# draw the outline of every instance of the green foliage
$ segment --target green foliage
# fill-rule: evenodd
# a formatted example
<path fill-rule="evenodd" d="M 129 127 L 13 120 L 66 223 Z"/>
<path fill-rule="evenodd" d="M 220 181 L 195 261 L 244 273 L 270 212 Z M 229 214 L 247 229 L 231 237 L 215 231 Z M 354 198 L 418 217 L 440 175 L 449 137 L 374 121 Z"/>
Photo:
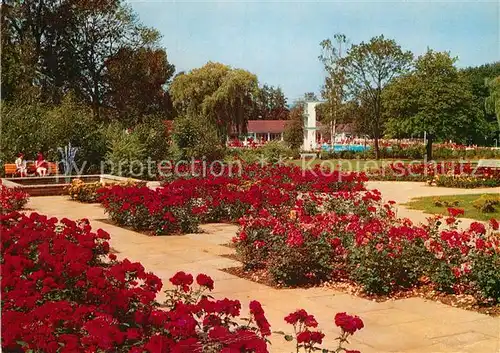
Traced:
<path fill-rule="evenodd" d="M 274 120 L 287 120 L 289 112 L 287 107 L 287 101 L 281 88 L 265 85 L 263 85 L 258 91 L 255 100 L 255 111 L 253 119 Z"/>
<path fill-rule="evenodd" d="M 220 140 L 224 141 L 229 132 L 233 129 L 238 133 L 245 132 L 247 122 L 254 110 L 254 96 L 258 93 L 257 77 L 249 72 L 241 69 L 234 69 L 224 64 L 209 62 L 205 66 L 193 70 L 186 74 L 178 75 L 173 81 L 170 87 L 170 92 L 175 109 L 182 115 L 203 116 L 205 120 L 215 126 Z"/>
<path fill-rule="evenodd" d="M 465 143 L 467 139 L 473 136 L 479 136 L 484 140 L 484 135 L 488 130 L 488 126 L 480 111 L 474 102 L 474 98 L 466 81 L 455 66 L 455 60 L 447 53 L 429 51 L 417 59 L 415 64 L 416 68 L 413 72 L 397 79 L 385 89 L 383 93 L 385 110 L 389 119 L 388 136 L 402 136 L 423 135 L 424 131 L 430 136 L 439 140 L 450 140 Z"/>
<path fill-rule="evenodd" d="M 246 237 L 240 242 L 236 248 L 236 251 L 242 262 L 246 270 L 255 269 L 263 267 L 268 259 L 269 251 L 268 244 L 275 241 L 279 241 L 279 239 L 274 239 L 271 228 L 262 226 L 258 228 L 256 227 L 245 233 Z M 262 246 L 255 246 L 256 243 Z"/>
<path fill-rule="evenodd" d="M 138 138 L 144 145 L 146 157 L 154 161 L 161 161 L 169 158 L 170 141 L 171 141 L 164 121 L 161 117 L 155 116 L 148 116 L 143 123 L 136 125 L 133 130 L 134 134 L 138 135 Z"/>
<path fill-rule="evenodd" d="M 498 195 L 492 195 L 484 194 L 478 199 L 473 202 L 473 206 L 481 212 L 484 213 L 492 213 L 496 212 L 497 208 L 496 207 L 500 205 L 500 196 Z"/>
<path fill-rule="evenodd" d="M 487 86 L 489 90 L 489 95 L 485 101 L 485 107 L 487 112 L 495 115 L 497 120 L 498 126 L 498 130 L 500 130 L 500 75 L 494 78 L 487 80 Z"/>
<path fill-rule="evenodd" d="M 422 240 L 410 241 L 406 241 L 397 248 L 392 248 L 386 243 L 390 240 L 386 237 L 380 237 L 377 239 L 370 240 L 369 244 L 352 248 L 352 252 L 348 260 L 348 265 L 352 278 L 357 282 L 361 284 L 368 293 L 383 294 L 387 294 L 399 288 L 408 288 L 416 284 L 424 272 L 424 268 L 415 264 L 425 264 L 424 258 L 429 257 L 425 250 Z"/>
<path fill-rule="evenodd" d="M 434 265 L 429 269 L 429 276 L 431 281 L 436 284 L 437 289 L 444 292 L 453 293 L 453 288 L 457 282 L 457 278 L 454 274 L 451 267 L 447 262 L 437 261 L 435 260 L 430 262 Z"/>
<path fill-rule="evenodd" d="M 119 132 L 113 134 L 108 142 L 108 151 L 106 154 L 106 161 L 111 174 L 125 177 L 132 176 L 136 177 L 144 174 L 145 172 L 143 163 L 146 158 L 146 147 L 143 141 L 141 141 L 138 133 L 129 133 L 126 131 L 122 130 Z"/>
<path fill-rule="evenodd" d="M 285 237 L 278 237 L 271 244 L 273 250 L 270 252 L 267 264 L 269 271 L 275 282 L 287 285 L 298 285 L 327 279 L 331 275 L 334 264 L 334 248 L 329 240 L 329 235 L 324 233 L 318 236 L 313 236 L 309 235 L 305 237 L 304 242 L 300 247 L 292 247 L 285 244 Z M 311 274 L 314 274 L 314 278 L 311 278 Z"/>
<path fill-rule="evenodd" d="M 5 0 L 2 5 L 2 98 L 12 102 L 22 94 L 45 103 L 58 104 L 69 89 L 80 99 L 93 108 L 93 114 L 99 118 L 114 116 L 125 117 L 130 113 L 141 114 L 168 113 L 162 103 L 164 97 L 168 97 L 163 86 L 173 74 L 173 66 L 167 62 L 164 50 L 158 47 L 160 36 L 158 32 L 141 24 L 131 7 L 119 0 L 100 2 L 74 1 L 70 3 L 57 1 L 27 1 Z"/>
<path fill-rule="evenodd" d="M 290 113 L 290 120 L 287 124 L 285 128 L 284 135 L 284 140 L 292 150 L 298 150 L 302 146 L 304 138 L 304 125 L 303 106 L 296 106 Z"/>
<path fill-rule="evenodd" d="M 341 64 L 342 54 L 342 48 L 347 46 L 347 39 L 345 35 L 341 34 L 335 34 L 333 41 L 329 39 L 323 40 L 320 44 L 322 48 L 322 53 L 319 57 L 320 61 L 322 62 L 327 73 L 322 91 L 322 97 L 327 101 L 317 107 L 318 119 L 324 123 L 335 123 L 345 122 L 353 116 L 349 115 L 347 107 L 349 104 L 344 102 L 345 88 L 343 87 L 347 84 L 345 72 Z"/>
<path fill-rule="evenodd" d="M 382 133 L 383 121 L 383 101 L 382 90 L 396 77 L 406 73 L 409 69 L 414 55 L 408 51 L 403 51 L 399 45 L 393 40 L 387 39 L 382 35 L 377 37 L 373 37 L 368 43 L 362 42 L 356 45 L 352 45 L 348 50 L 346 56 L 338 60 L 338 64 L 341 68 L 345 82 L 344 91 L 348 98 L 350 98 L 359 103 L 364 113 L 358 115 L 363 119 L 363 123 L 358 125 L 363 126 L 366 130 L 374 139 L 374 147 L 376 158 L 379 159 L 379 151 L 378 140 Z M 367 112 L 366 108 L 368 108 L 369 114 Z"/>
<path fill-rule="evenodd" d="M 264 157 L 266 162 L 271 163 L 276 163 L 278 162 L 283 163 L 285 159 L 292 155 L 292 151 L 288 148 L 280 141 L 272 141 L 267 143 L 263 146 L 256 152 L 260 153 Z"/>
<path fill-rule="evenodd" d="M 465 175 L 467 176 L 455 175 L 439 175 L 434 178 L 432 182 L 437 186 L 441 187 L 462 188 L 470 188 L 495 187 L 500 186 L 500 181 L 497 177 L 491 176 L 473 176 Z"/>
<path fill-rule="evenodd" d="M 485 298 L 492 298 L 496 303 L 500 302 L 500 254 L 496 253 L 492 253 L 478 252 L 472 256 L 471 277 Z"/>
<path fill-rule="evenodd" d="M 175 70 L 174 66 L 168 62 L 166 53 L 163 49 L 155 48 L 140 48 L 136 50 L 129 48 L 123 48 L 113 57 L 107 61 L 107 72 L 106 79 L 112 88 L 106 96 L 106 106 L 111 108 L 109 114 L 129 127 L 142 122 L 146 122 L 151 115 L 156 114 L 165 118 L 171 115 L 173 108 L 168 93 L 162 87 L 169 82 Z"/>
<path fill-rule="evenodd" d="M 206 118 L 202 116 L 185 115 L 179 117 L 174 120 L 174 125 L 172 139 L 174 144 L 173 149 L 173 153 L 176 159 L 182 160 L 197 159 L 205 158 L 211 160 L 221 159 L 224 154 L 224 148 L 221 143 L 216 129 L 212 124 L 208 123 Z"/>
<path fill-rule="evenodd" d="M 48 161 L 57 161 L 59 157 L 57 148 L 66 146 L 70 142 L 79 149 L 76 155 L 76 162 L 81 167 L 85 161 L 85 170 L 95 169 L 106 152 L 106 145 L 101 125 L 94 121 L 91 111 L 83 106 L 71 96 L 67 96 L 59 106 L 52 106 L 39 103 L 25 104 L 21 102 L 2 104 L 2 132 L 1 136 L 2 152 L 1 159 L 8 162 L 13 162 L 18 152 L 23 152 L 28 160 L 34 159 L 38 151 L 42 151 Z"/>
<path fill-rule="evenodd" d="M 492 133 L 489 141 L 480 141 L 493 143 L 493 139 L 498 138 L 497 134 L 492 132 L 500 130 L 500 116 L 499 114 L 500 108 L 497 103 L 497 108 L 495 108 L 495 101 L 498 102 L 499 97 L 498 86 L 498 77 L 500 77 L 500 61 L 495 62 L 474 67 L 469 67 L 460 71 L 469 83 L 477 106 L 482 110 L 486 120 L 491 126 Z"/>

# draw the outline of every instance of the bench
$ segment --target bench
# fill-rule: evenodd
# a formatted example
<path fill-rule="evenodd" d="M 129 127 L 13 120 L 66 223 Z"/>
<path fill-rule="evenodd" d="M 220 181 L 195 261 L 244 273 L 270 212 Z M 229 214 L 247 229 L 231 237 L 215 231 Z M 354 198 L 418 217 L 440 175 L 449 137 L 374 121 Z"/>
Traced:
<path fill-rule="evenodd" d="M 4 167 L 4 172 L 5 176 L 15 176 L 17 173 L 17 169 L 15 164 L 5 164 Z"/>
<path fill-rule="evenodd" d="M 14 177 L 19 175 L 15 164 L 5 164 L 4 167 L 4 172 L 5 176 L 10 176 Z M 47 175 L 58 175 L 59 173 L 58 164 L 54 162 L 47 162 Z M 35 174 L 36 172 L 35 167 L 33 163 L 28 163 L 27 166 L 27 173 L 30 174 Z"/>

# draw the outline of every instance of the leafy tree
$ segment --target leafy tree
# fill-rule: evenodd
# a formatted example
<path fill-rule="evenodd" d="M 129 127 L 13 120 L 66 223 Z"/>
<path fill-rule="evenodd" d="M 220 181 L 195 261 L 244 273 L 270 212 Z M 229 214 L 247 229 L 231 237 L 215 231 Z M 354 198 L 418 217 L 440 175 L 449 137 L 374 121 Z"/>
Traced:
<path fill-rule="evenodd" d="M 387 39 L 383 35 L 373 38 L 367 43 L 363 42 L 359 44 L 353 45 L 347 51 L 346 56 L 339 60 L 339 64 L 345 76 L 345 80 L 344 91 L 347 99 L 361 100 L 371 107 L 371 116 L 369 130 L 374 139 L 375 154 L 377 159 L 379 158 L 379 139 L 381 135 L 383 123 L 382 119 L 383 115 L 382 94 L 384 87 L 388 84 L 396 77 L 407 72 L 410 67 L 413 57 L 412 53 L 408 51 L 403 51 L 399 45 L 393 40 Z"/>
<path fill-rule="evenodd" d="M 344 87 L 346 83 L 345 73 L 341 64 L 343 50 L 346 46 L 348 41 L 344 34 L 335 34 L 333 41 L 330 39 L 323 40 L 320 44 L 322 48 L 322 52 L 319 58 L 323 64 L 327 74 L 323 88 L 321 93 L 326 102 L 317 107 L 320 112 L 322 123 L 330 125 L 330 135 L 333 137 L 336 133 L 336 123 L 343 122 L 347 119 L 344 98 Z"/>
<path fill-rule="evenodd" d="M 86 168 L 98 167 L 100 161 L 106 152 L 106 145 L 101 124 L 94 120 L 91 110 L 79 102 L 70 94 L 63 98 L 61 105 L 53 106 L 39 102 L 27 103 L 20 100 L 3 104 L 1 108 L 2 122 L 2 129 L 1 140 L 2 150 L 1 159 L 5 161 L 13 161 L 19 152 L 25 153 L 27 159 L 34 159 L 38 151 L 43 151 L 48 160 L 59 160 L 57 148 L 66 146 L 70 141 L 73 146 L 79 147 L 76 162 L 82 165 L 85 160 Z"/>
<path fill-rule="evenodd" d="M 496 116 L 498 127 L 498 131 L 500 131 L 500 75 L 496 77 L 486 81 L 486 85 L 489 90 L 489 95 L 485 101 L 485 106 L 486 110 L 489 114 L 493 114 Z"/>
<path fill-rule="evenodd" d="M 117 54 L 106 61 L 106 80 L 110 86 L 104 98 L 107 107 L 112 110 L 110 114 L 117 116 L 119 120 L 130 126 L 140 123 L 142 118 L 156 114 L 164 117 L 172 114 L 172 104 L 168 93 L 164 88 L 173 75 L 175 69 L 173 65 L 168 62 L 166 53 L 163 49 L 143 48 L 136 50 L 129 48 L 123 48 Z"/>
<path fill-rule="evenodd" d="M 55 0 L 2 0 L 2 77 L 2 99 L 12 100 L 28 88 L 30 96 L 48 103 L 60 103 L 68 91 L 74 92 L 78 98 L 92 106 L 94 116 L 100 118 L 102 109 L 107 103 L 105 99 L 111 86 L 109 80 L 107 61 L 112 57 L 116 61 L 124 50 L 136 51 L 146 48 L 153 50 L 157 48 L 160 36 L 158 32 L 142 25 L 133 11 L 121 0 L 88 1 L 72 0 L 63 1 Z M 125 61 L 131 57 L 122 57 Z"/>
<path fill-rule="evenodd" d="M 181 72 L 175 76 L 169 89 L 174 107 L 179 114 L 201 114 L 203 110 L 203 103 L 205 98 L 214 94 L 222 84 L 231 69 L 229 66 L 219 63 L 209 62 L 201 68 L 194 69 L 187 73 Z"/>
<path fill-rule="evenodd" d="M 108 141 L 108 149 L 106 156 L 107 165 L 110 170 L 109 172 L 115 175 L 123 176 L 125 177 L 143 175 L 145 171 L 143 162 L 147 156 L 146 147 L 137 133 L 130 133 L 122 129 Z"/>
<path fill-rule="evenodd" d="M 186 74 L 179 75 L 175 77 L 170 87 L 170 92 L 174 108 L 182 115 L 204 116 L 208 122 L 217 128 L 219 139 L 223 142 L 230 131 L 234 131 L 239 134 L 246 132 L 247 123 L 254 110 L 255 102 L 254 98 L 258 89 L 256 76 L 247 71 L 240 69 L 234 69 L 226 65 L 210 62 L 201 68 L 195 69 Z"/>
<path fill-rule="evenodd" d="M 432 160 L 432 144 L 434 139 L 446 140 L 451 139 L 462 142 L 474 134 L 483 134 L 486 126 L 483 116 L 474 103 L 474 98 L 466 81 L 455 66 L 456 59 L 445 52 L 435 52 L 430 50 L 416 60 L 414 72 L 398 78 L 384 90 L 384 107 L 390 119 L 390 125 L 393 132 L 406 134 L 408 136 L 415 134 L 422 136 L 423 132 L 427 132 L 428 143 L 427 148 L 427 158 Z"/>
<path fill-rule="evenodd" d="M 289 111 L 287 107 L 287 101 L 282 90 L 278 87 L 276 88 L 272 86 L 264 85 L 259 89 L 255 99 L 256 109 L 254 119 L 271 120 L 287 120 L 288 118 Z"/>
<path fill-rule="evenodd" d="M 220 142 L 216 128 L 212 125 L 206 123 L 206 117 L 193 115 L 178 116 L 174 121 L 172 139 L 174 143 L 172 152 L 177 160 L 188 160 L 192 158 L 197 159 L 205 158 L 209 160 L 213 160 L 220 159 L 223 155 L 224 149 Z"/>
<path fill-rule="evenodd" d="M 492 137 L 494 136 L 498 138 L 497 134 L 492 133 L 495 131 L 500 131 L 500 123 L 491 103 L 491 99 L 488 103 L 489 96 L 492 91 L 491 84 L 495 85 L 493 80 L 500 75 L 500 61 L 498 62 L 490 63 L 474 67 L 469 67 L 461 70 L 461 72 L 470 85 L 476 104 L 483 113 L 486 120 L 491 126 Z"/>
<path fill-rule="evenodd" d="M 313 92 L 308 92 L 304 94 L 304 101 L 318 101 L 317 95 Z"/>
<path fill-rule="evenodd" d="M 287 124 L 284 133 L 284 140 L 291 149 L 295 150 L 299 149 L 302 145 L 304 140 L 304 115 L 303 106 L 298 105 L 292 109 L 290 113 L 290 120 Z"/>

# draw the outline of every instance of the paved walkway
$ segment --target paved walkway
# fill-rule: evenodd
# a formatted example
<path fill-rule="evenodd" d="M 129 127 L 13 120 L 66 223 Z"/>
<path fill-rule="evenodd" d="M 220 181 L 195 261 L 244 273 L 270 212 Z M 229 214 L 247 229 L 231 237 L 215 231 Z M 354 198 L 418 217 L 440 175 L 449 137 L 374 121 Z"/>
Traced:
<path fill-rule="evenodd" d="M 359 315 L 365 323 L 365 328 L 354 336 L 348 348 L 357 349 L 364 353 L 406 352 L 425 353 L 435 352 L 494 353 L 500 352 L 500 318 L 492 318 L 481 314 L 447 306 L 436 302 L 415 298 L 379 303 L 327 289 L 318 288 L 304 289 L 275 289 L 240 278 L 221 271 L 219 269 L 238 265 L 238 262 L 219 256 L 232 253 L 232 249 L 220 245 L 228 242 L 234 235 L 237 229 L 235 225 L 213 224 L 202 226 L 204 233 L 179 236 L 150 237 L 102 222 L 105 216 L 99 205 L 80 204 L 61 196 L 32 198 L 27 206 L 31 210 L 59 218 L 66 217 L 74 219 L 89 218 L 94 229 L 101 228 L 111 233 L 111 245 L 119 257 L 141 262 L 147 270 L 161 277 L 165 287 L 169 284 L 168 279 L 179 269 L 195 274 L 203 272 L 211 276 L 215 281 L 214 297 L 239 299 L 245 309 L 242 313 L 247 314 L 248 302 L 253 299 L 260 300 L 274 331 L 290 332 L 291 326 L 284 323 L 284 316 L 300 307 L 315 315 L 326 335 L 324 347 L 333 349 L 338 331 L 333 322 L 335 313 L 344 311 Z M 272 335 L 271 352 L 281 353 L 293 351 L 293 346 L 278 335 Z M 392 199 L 400 200 L 395 197 L 388 193 Z M 163 294 L 157 299 L 162 300 Z"/>
<path fill-rule="evenodd" d="M 449 188 L 429 186 L 422 182 L 402 182 L 380 181 L 369 181 L 366 186 L 370 189 L 377 189 L 382 192 L 382 197 L 387 201 L 392 200 L 396 202 L 397 212 L 398 217 L 403 218 L 408 218 L 417 223 L 425 223 L 427 218 L 432 215 L 419 210 L 410 209 L 402 205 L 417 197 L 427 197 L 436 196 L 457 195 L 495 193 L 500 194 L 500 187 L 492 188 L 463 189 L 457 188 Z M 461 227 L 467 227 L 476 220 L 465 218 L 461 218 Z"/>

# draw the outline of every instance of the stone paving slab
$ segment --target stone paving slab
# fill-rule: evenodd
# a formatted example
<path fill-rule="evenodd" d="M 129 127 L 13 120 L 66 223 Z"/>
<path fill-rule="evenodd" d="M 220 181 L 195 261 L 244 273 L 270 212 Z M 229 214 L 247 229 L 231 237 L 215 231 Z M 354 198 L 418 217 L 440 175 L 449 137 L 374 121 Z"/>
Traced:
<path fill-rule="evenodd" d="M 148 236 L 99 221 L 106 218 L 103 211 L 98 205 L 82 204 L 60 197 L 33 197 L 27 207 L 46 215 L 74 219 L 89 218 L 94 229 L 102 228 L 111 234 L 110 243 L 120 259 L 127 258 L 132 261 L 138 261 L 162 279 L 165 289 L 170 287 L 168 280 L 175 272 L 182 270 L 195 274 L 203 272 L 213 277 L 215 281 L 214 297 L 238 299 L 242 302 L 244 315 L 248 312 L 248 304 L 251 299 L 261 300 L 273 330 L 291 331 L 291 327 L 283 321 L 284 316 L 300 307 L 315 315 L 326 335 L 325 347 L 334 348 L 338 330 L 333 323 L 334 314 L 341 311 L 359 315 L 365 321 L 365 327 L 351 339 L 350 349 L 357 349 L 365 353 L 403 352 L 484 353 L 498 353 L 500 344 L 500 319 L 473 312 L 451 307 L 419 298 L 390 301 L 380 303 L 322 288 L 296 289 L 275 289 L 234 276 L 219 270 L 236 262 L 218 255 L 226 252 L 231 254 L 232 249 L 218 245 L 230 240 L 238 227 L 234 225 L 203 225 L 204 233 L 181 236 Z M 272 335 L 270 352 L 293 352 L 293 345 L 277 335 Z M 166 297 L 163 293 L 157 297 L 161 301 Z"/>

